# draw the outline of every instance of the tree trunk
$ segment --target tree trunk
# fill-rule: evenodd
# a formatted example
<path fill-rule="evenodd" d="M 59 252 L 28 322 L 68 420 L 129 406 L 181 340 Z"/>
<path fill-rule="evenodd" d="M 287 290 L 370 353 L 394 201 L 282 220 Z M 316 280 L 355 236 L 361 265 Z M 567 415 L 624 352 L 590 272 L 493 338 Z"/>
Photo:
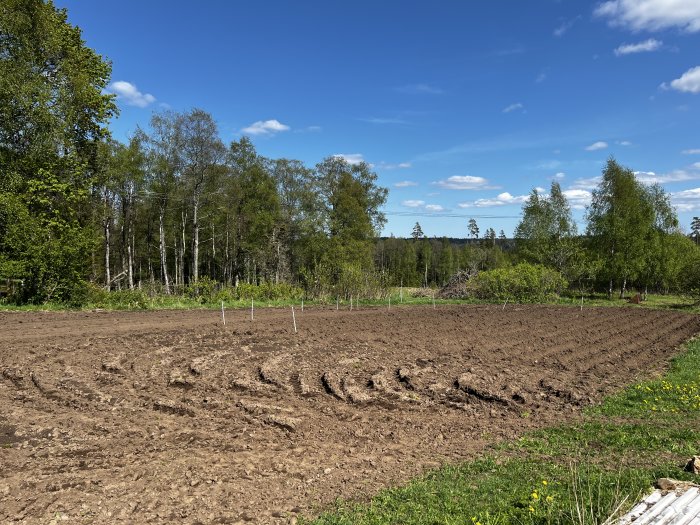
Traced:
<path fill-rule="evenodd" d="M 192 270 L 193 278 L 193 282 L 197 284 L 199 277 L 199 234 L 198 211 L 199 204 L 198 199 L 195 198 L 193 208 L 193 265 Z"/>
<path fill-rule="evenodd" d="M 623 280 L 620 292 L 620 299 L 624 299 L 624 295 L 626 291 L 626 287 L 627 279 L 626 276 Z"/>
<path fill-rule="evenodd" d="M 109 218 L 104 221 L 104 235 L 105 257 L 105 287 L 107 291 L 111 291 L 111 282 L 110 259 L 110 220 Z"/>
<path fill-rule="evenodd" d="M 167 266 L 166 244 L 165 237 L 164 217 L 165 211 L 161 206 L 159 216 L 159 250 L 160 254 L 161 270 L 165 292 L 168 296 L 170 293 L 170 285 Z"/>
<path fill-rule="evenodd" d="M 129 289 L 134 290 L 134 260 L 133 235 L 130 230 L 127 235 L 127 267 L 128 283 Z M 129 230 L 132 228 L 129 226 Z"/>

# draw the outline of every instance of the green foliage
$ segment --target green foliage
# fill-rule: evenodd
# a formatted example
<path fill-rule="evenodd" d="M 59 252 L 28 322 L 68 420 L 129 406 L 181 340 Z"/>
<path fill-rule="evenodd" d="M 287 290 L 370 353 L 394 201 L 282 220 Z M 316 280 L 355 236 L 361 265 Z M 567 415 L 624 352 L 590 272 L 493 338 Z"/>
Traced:
<path fill-rule="evenodd" d="M 515 266 L 500 268 L 479 273 L 467 282 L 467 292 L 477 299 L 502 301 L 507 300 L 522 302 L 541 302 L 553 299 L 567 286 L 567 282 L 559 272 L 541 265 L 533 265 L 526 263 L 521 263 Z"/>

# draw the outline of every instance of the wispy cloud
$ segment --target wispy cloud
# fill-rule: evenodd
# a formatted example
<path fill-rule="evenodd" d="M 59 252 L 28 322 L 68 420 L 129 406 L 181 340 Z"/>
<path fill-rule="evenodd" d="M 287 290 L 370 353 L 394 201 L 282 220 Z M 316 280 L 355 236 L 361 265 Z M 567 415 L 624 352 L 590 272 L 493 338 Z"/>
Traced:
<path fill-rule="evenodd" d="M 418 186 L 418 183 L 414 181 L 406 180 L 405 181 L 401 181 L 394 184 L 395 189 L 396 188 L 402 188 Z"/>
<path fill-rule="evenodd" d="M 541 83 L 545 81 L 547 77 L 547 74 L 543 72 L 542 72 L 538 74 L 539 75 L 535 78 L 535 82 L 537 83 Z"/>
<path fill-rule="evenodd" d="M 618 145 L 624 146 L 626 147 L 631 146 L 634 144 L 630 141 L 626 140 L 621 140 L 623 141 L 616 141 L 617 146 Z"/>
<path fill-rule="evenodd" d="M 469 208 L 474 207 L 479 208 L 492 207 L 496 207 L 508 205 L 521 205 L 529 199 L 529 195 L 524 195 L 514 196 L 508 192 L 503 192 L 492 198 L 484 198 L 469 202 L 458 203 L 459 208 Z"/>
<path fill-rule="evenodd" d="M 382 125 L 387 124 L 409 124 L 406 120 L 399 118 L 393 118 L 371 117 L 366 118 L 359 118 L 360 121 L 369 123 L 374 124 Z"/>
<path fill-rule="evenodd" d="M 611 0 L 601 3 L 594 11 L 594 15 L 608 19 L 610 25 L 628 28 L 634 31 L 657 31 L 672 28 L 677 28 L 690 32 L 700 31 L 700 3 L 696 0 Z"/>
<path fill-rule="evenodd" d="M 412 208 L 419 208 L 424 206 L 425 205 L 425 201 L 421 200 L 403 200 L 401 204 L 402 206 Z"/>
<path fill-rule="evenodd" d="M 117 95 L 117 99 L 124 101 L 125 104 L 142 108 L 144 108 L 156 101 L 156 98 L 152 95 L 148 93 L 143 93 L 137 89 L 136 85 L 126 81 L 116 81 L 109 84 L 108 89 L 111 92 Z"/>
<path fill-rule="evenodd" d="M 616 56 L 621 56 L 638 53 L 647 52 L 652 52 L 658 50 L 663 46 L 663 42 L 652 38 L 648 39 L 648 40 L 634 44 L 622 44 L 613 51 Z"/>
<path fill-rule="evenodd" d="M 514 103 L 506 107 L 501 111 L 504 113 L 509 113 L 524 108 L 523 104 L 518 102 L 519 103 Z"/>
<path fill-rule="evenodd" d="M 400 86 L 395 88 L 396 91 L 402 93 L 415 95 L 426 94 L 437 95 L 442 94 L 445 92 L 440 88 L 432 85 L 421 83 L 417 84 L 411 84 Z"/>
<path fill-rule="evenodd" d="M 664 184 L 677 182 L 681 182 L 700 179 L 700 172 L 694 172 L 681 169 L 662 174 L 657 174 L 654 172 L 646 172 L 640 171 L 634 172 L 636 179 L 645 184 Z M 693 165 L 694 170 L 700 168 L 700 162 Z"/>
<path fill-rule="evenodd" d="M 313 126 L 308 126 L 303 128 L 299 128 L 294 130 L 295 133 L 315 133 L 320 132 L 322 131 L 322 127 L 317 125 L 311 125 Z"/>
<path fill-rule="evenodd" d="M 660 88 L 665 90 L 670 89 L 674 89 L 681 92 L 693 93 L 694 94 L 700 93 L 700 66 L 693 67 L 684 73 L 681 77 L 670 82 L 670 86 L 666 83 L 661 84 Z"/>
<path fill-rule="evenodd" d="M 404 169 L 408 169 L 412 167 L 411 162 L 389 163 L 382 162 L 377 165 L 377 169 L 389 170 Z"/>
<path fill-rule="evenodd" d="M 359 153 L 354 153 L 350 154 L 336 154 L 332 157 L 340 158 L 344 160 L 351 165 L 357 165 L 365 161 L 363 155 Z"/>
<path fill-rule="evenodd" d="M 561 37 L 569 31 L 573 26 L 580 18 L 580 15 L 572 19 L 563 21 L 562 23 L 553 30 L 553 35 L 557 37 Z"/>
<path fill-rule="evenodd" d="M 281 123 L 275 119 L 270 119 L 272 120 L 257 121 L 247 127 L 242 129 L 243 132 L 252 135 L 273 135 L 277 133 L 290 130 L 289 126 Z"/>
<path fill-rule="evenodd" d="M 552 178 L 555 180 L 563 180 L 566 176 L 567 175 L 563 172 L 557 172 Z"/>
<path fill-rule="evenodd" d="M 605 149 L 608 147 L 608 143 L 603 141 L 598 141 L 586 147 L 585 150 L 590 151 L 595 151 L 603 149 Z"/>
<path fill-rule="evenodd" d="M 690 189 L 671 193 L 671 201 L 678 211 L 685 212 L 694 211 L 700 209 L 700 188 Z"/>
<path fill-rule="evenodd" d="M 700 148 L 695 148 L 697 149 L 686 149 L 681 152 L 683 154 L 689 155 L 700 154 Z"/>
<path fill-rule="evenodd" d="M 474 176 L 463 176 L 455 175 L 443 180 L 440 180 L 432 183 L 432 184 L 444 189 L 455 190 L 470 190 L 493 189 L 494 187 L 489 185 L 488 180 L 482 177 Z"/>
<path fill-rule="evenodd" d="M 441 212 L 446 210 L 443 206 L 436 204 L 428 204 L 425 206 L 425 210 L 431 212 Z"/>
<path fill-rule="evenodd" d="M 575 180 L 569 189 L 584 190 L 591 190 L 596 188 L 600 183 L 603 177 L 599 176 L 588 178 L 580 178 Z"/>

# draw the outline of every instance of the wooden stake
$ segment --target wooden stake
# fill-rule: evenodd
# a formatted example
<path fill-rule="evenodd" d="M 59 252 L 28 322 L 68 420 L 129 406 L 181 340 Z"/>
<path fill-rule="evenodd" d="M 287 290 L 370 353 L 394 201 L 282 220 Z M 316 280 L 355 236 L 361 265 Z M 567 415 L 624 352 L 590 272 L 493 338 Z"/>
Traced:
<path fill-rule="evenodd" d="M 304 301 L 302 297 L 301 304 L 301 310 L 303 313 L 304 309 Z"/>
<path fill-rule="evenodd" d="M 292 313 L 293 319 L 294 333 L 297 333 L 297 328 L 296 324 L 295 315 L 294 306 L 292 306 Z"/>
<path fill-rule="evenodd" d="M 339 308 L 339 299 L 337 296 L 336 303 L 336 309 L 338 312 Z"/>
<path fill-rule="evenodd" d="M 508 299 L 506 299 L 506 301 L 504 303 L 502 310 L 505 310 L 506 304 L 507 306 Z"/>
<path fill-rule="evenodd" d="M 351 294 L 350 299 L 350 311 L 352 311 L 353 307 L 353 299 Z"/>
<path fill-rule="evenodd" d="M 584 299 L 583 293 L 581 299 L 580 311 L 582 311 Z"/>
<path fill-rule="evenodd" d="M 390 311 L 391 307 L 391 297 L 389 294 L 388 301 L 388 308 Z"/>
<path fill-rule="evenodd" d="M 255 320 L 254 319 L 254 301 L 255 300 L 251 299 L 251 321 Z"/>
<path fill-rule="evenodd" d="M 226 323 L 225 316 L 224 303 L 225 302 L 221 301 L 221 312 L 223 324 L 225 327 Z"/>
<path fill-rule="evenodd" d="M 435 302 L 435 295 L 433 292 L 432 299 L 433 309 L 437 308 L 436 307 Z"/>

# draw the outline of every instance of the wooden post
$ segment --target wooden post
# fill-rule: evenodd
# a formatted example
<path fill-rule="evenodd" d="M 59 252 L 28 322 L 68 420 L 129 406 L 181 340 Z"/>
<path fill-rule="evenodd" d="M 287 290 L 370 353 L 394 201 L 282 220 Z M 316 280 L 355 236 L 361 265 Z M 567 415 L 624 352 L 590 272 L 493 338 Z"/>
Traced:
<path fill-rule="evenodd" d="M 304 309 L 304 301 L 302 297 L 301 304 L 301 310 L 303 313 Z"/>
<path fill-rule="evenodd" d="M 225 327 L 226 323 L 225 316 L 224 303 L 225 302 L 221 301 L 221 311 L 223 324 Z"/>
<path fill-rule="evenodd" d="M 432 299 L 433 309 L 437 308 L 436 307 L 435 302 L 435 295 L 433 291 Z"/>
<path fill-rule="evenodd" d="M 503 306 L 502 310 L 505 310 L 506 304 L 507 306 L 508 298 L 506 298 L 506 299 Z"/>
<path fill-rule="evenodd" d="M 254 299 L 251 299 L 251 321 L 255 320 L 254 319 Z"/>
<path fill-rule="evenodd" d="M 292 313 L 293 319 L 294 333 L 297 333 L 297 329 L 295 317 L 294 306 L 292 306 Z"/>

